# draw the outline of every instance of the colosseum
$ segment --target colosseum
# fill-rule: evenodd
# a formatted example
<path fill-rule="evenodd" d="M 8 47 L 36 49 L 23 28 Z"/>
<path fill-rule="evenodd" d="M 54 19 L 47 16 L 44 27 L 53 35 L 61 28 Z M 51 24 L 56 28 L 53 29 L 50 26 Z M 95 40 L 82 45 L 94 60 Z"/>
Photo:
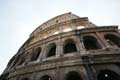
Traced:
<path fill-rule="evenodd" d="M 98 26 L 93 23 L 89 21 L 88 17 L 80 17 L 70 12 L 55 17 L 51 19 L 37 27 L 30 35 L 30 36 L 26 42 L 22 45 L 18 51 L 10 60 L 6 68 L 3 72 L 0 77 L 0 80 L 120 80 L 120 33 L 118 28 L 119 27 L 115 25 L 109 26 Z"/>

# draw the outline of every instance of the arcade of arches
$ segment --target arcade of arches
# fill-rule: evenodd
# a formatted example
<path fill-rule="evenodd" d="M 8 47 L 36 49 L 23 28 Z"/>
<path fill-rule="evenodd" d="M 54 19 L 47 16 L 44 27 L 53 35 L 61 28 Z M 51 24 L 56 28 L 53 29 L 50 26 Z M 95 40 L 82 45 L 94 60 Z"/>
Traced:
<path fill-rule="evenodd" d="M 74 14 L 70 13 L 66 13 L 55 17 L 45 22 L 39 26 L 31 33 L 29 38 L 26 41 L 19 49 L 17 52 L 9 62 L 6 68 L 0 76 L 0 80 L 120 80 L 120 31 L 117 26 L 98 26 L 93 23 L 89 21 L 88 17 L 80 17 Z"/>
<path fill-rule="evenodd" d="M 102 48 L 100 44 L 96 38 L 96 37 L 88 35 L 82 37 L 83 39 L 83 43 L 86 50 L 93 50 L 100 49 Z M 77 52 L 77 48 L 76 44 L 73 39 L 68 39 L 64 41 L 63 49 L 63 53 L 66 54 L 70 53 Z M 120 47 L 120 38 L 117 36 L 113 34 L 108 34 L 104 35 L 104 38 L 107 43 L 111 46 L 115 46 Z M 29 52 L 24 55 L 19 54 L 16 58 L 14 56 L 9 63 L 9 65 L 14 61 L 14 65 L 13 63 L 12 66 L 19 65 L 21 65 L 25 62 L 26 58 L 26 57 L 29 53 Z M 52 43 L 48 45 L 47 48 L 46 58 L 49 57 L 55 56 L 56 55 L 56 51 L 57 47 L 56 43 Z M 42 50 L 42 49 L 43 48 L 39 47 L 35 49 L 34 49 L 31 54 L 32 55 L 30 61 L 36 61 L 39 57 Z M 14 58 L 15 60 L 13 60 Z"/>
<path fill-rule="evenodd" d="M 90 50 L 101 49 L 101 46 L 97 39 L 93 36 L 84 36 L 83 39 L 84 46 L 86 50 Z M 97 76 L 97 80 L 120 80 L 120 76 L 116 73 L 114 71 L 108 70 L 101 70 Z M 76 44 L 73 39 L 68 39 L 64 41 L 63 49 L 63 53 L 66 54 L 70 53 L 77 52 L 77 49 Z M 120 44 L 119 37 L 115 36 L 117 35 L 110 34 L 106 34 L 104 37 L 107 43 L 112 46 L 116 46 L 120 47 Z M 83 80 L 81 76 L 78 72 L 72 71 L 66 74 L 64 79 L 67 80 Z M 56 51 L 57 47 L 56 43 L 52 43 L 47 46 L 47 50 L 46 57 L 51 57 L 56 55 Z M 34 61 L 38 59 L 41 53 L 42 48 L 41 47 L 37 47 L 37 48 L 33 50 L 33 53 L 31 53 L 32 57 L 31 57 L 30 61 Z M 21 55 L 21 54 L 16 57 L 18 58 L 13 57 L 15 60 L 13 65 L 14 65 L 18 62 L 17 66 L 18 65 L 20 65 L 24 63 L 26 59 L 26 55 L 30 54 L 28 52 L 27 54 L 23 55 Z M 39 79 L 42 80 L 55 80 L 53 79 L 52 78 L 52 77 L 48 75 L 44 75 L 46 76 L 43 76 Z M 10 63 L 9 61 L 9 66 L 11 62 L 12 64 L 13 59 L 11 59 Z M 25 79 L 21 79 L 24 80 L 30 80 L 27 78 L 23 78 Z"/>
<path fill-rule="evenodd" d="M 100 70 L 99 74 L 97 76 L 97 80 L 120 80 L 120 76 L 116 73 L 113 71 L 106 69 L 104 70 Z M 81 75 L 77 72 L 75 71 L 71 71 L 69 72 L 68 72 L 65 76 L 64 80 L 83 80 L 85 79 L 82 79 Z M 40 80 L 55 80 L 53 79 L 52 78 L 52 77 L 48 75 L 45 75 L 41 77 Z M 24 80 L 30 80 L 27 78 L 23 78 L 25 79 L 21 79 Z"/>

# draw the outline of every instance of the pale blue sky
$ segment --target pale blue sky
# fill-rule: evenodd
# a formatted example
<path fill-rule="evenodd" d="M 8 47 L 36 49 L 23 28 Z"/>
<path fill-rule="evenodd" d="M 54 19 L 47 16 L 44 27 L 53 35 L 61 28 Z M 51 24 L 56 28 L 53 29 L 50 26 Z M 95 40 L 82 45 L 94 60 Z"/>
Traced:
<path fill-rule="evenodd" d="M 78 15 L 79 16 L 83 17 L 85 16 L 89 17 L 89 20 L 95 24 L 98 25 L 120 25 L 120 0 L 0 0 L 0 75 L 4 68 L 6 67 L 7 63 L 12 56 L 16 53 L 22 44 L 26 41 L 29 36 L 30 33 L 38 26 L 45 21 L 46 21 L 51 18 L 56 16 L 67 12 L 71 12 Z"/>

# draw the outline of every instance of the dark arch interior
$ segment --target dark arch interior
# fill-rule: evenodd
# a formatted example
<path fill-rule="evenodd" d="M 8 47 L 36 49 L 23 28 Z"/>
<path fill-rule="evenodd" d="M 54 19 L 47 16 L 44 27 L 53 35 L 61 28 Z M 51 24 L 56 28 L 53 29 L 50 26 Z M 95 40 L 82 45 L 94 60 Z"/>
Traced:
<path fill-rule="evenodd" d="M 77 49 L 75 44 L 73 40 L 66 40 L 65 43 L 66 43 L 64 47 L 64 53 L 78 52 L 77 51 Z"/>
<path fill-rule="evenodd" d="M 39 80 L 52 80 L 52 78 L 50 76 L 46 75 L 40 78 L 42 79 Z"/>
<path fill-rule="evenodd" d="M 17 65 L 22 65 L 26 60 L 28 53 L 23 52 L 20 57 L 18 61 Z"/>
<path fill-rule="evenodd" d="M 40 54 L 41 50 L 41 48 L 39 47 L 35 49 L 32 54 L 31 61 L 33 61 L 37 60 Z"/>
<path fill-rule="evenodd" d="M 28 78 L 24 78 L 21 80 L 30 80 Z"/>
<path fill-rule="evenodd" d="M 65 79 L 66 80 L 82 80 L 80 75 L 76 72 L 74 71 L 69 72 L 66 76 Z"/>
<path fill-rule="evenodd" d="M 22 55 L 20 53 L 19 56 L 18 54 L 16 58 L 15 56 L 15 61 L 14 59 L 13 63 L 11 67 L 14 67 L 20 59 Z"/>
<path fill-rule="evenodd" d="M 25 55 L 22 55 L 19 61 L 18 60 L 18 65 L 22 65 L 25 61 L 26 60 Z"/>
<path fill-rule="evenodd" d="M 106 36 L 105 34 L 105 38 L 108 43 L 112 46 L 118 45 L 116 46 L 120 47 L 120 38 L 115 35 L 111 34 L 107 34 Z"/>
<path fill-rule="evenodd" d="M 97 80 L 120 80 L 120 76 L 116 73 L 110 70 L 104 70 L 100 71 L 100 72 L 97 77 Z"/>
<path fill-rule="evenodd" d="M 48 50 L 47 57 L 55 56 L 56 52 L 56 44 L 52 43 L 54 44 L 50 44 L 48 47 Z"/>
<path fill-rule="evenodd" d="M 101 48 L 100 44 L 98 43 L 96 38 L 91 36 L 86 36 L 84 37 L 83 38 L 83 42 L 86 49 L 86 50 L 99 49 Z"/>

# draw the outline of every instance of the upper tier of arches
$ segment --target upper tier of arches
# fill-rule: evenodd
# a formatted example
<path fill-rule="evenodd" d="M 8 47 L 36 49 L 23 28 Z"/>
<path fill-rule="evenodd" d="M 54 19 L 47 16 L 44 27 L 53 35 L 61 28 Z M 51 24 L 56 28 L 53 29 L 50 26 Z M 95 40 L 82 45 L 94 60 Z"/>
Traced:
<path fill-rule="evenodd" d="M 38 27 L 31 33 L 30 37 L 34 37 L 32 41 L 33 41 L 33 43 L 37 41 L 48 37 L 54 35 L 65 32 L 71 31 L 77 29 L 79 29 L 87 27 L 96 27 L 96 25 L 90 22 L 87 17 L 80 17 L 76 15 L 69 12 L 70 13 L 66 13 L 53 18 L 42 24 Z"/>
<path fill-rule="evenodd" d="M 25 64 L 29 62 L 34 62 L 38 61 L 42 59 L 46 59 L 53 58 L 59 55 L 59 56 L 61 55 L 78 54 L 83 54 L 78 52 L 83 49 L 87 51 L 96 50 L 101 50 L 105 48 L 105 47 L 107 48 L 109 46 L 114 48 L 118 48 L 118 49 L 120 48 L 119 44 L 120 38 L 119 33 L 115 32 L 104 32 L 100 33 L 101 35 L 102 36 L 98 36 L 98 34 L 94 34 L 92 33 L 80 35 L 76 36 L 63 39 L 54 41 L 54 40 L 50 42 L 45 44 L 46 45 L 39 45 L 30 50 L 22 52 L 23 53 L 19 54 L 18 55 L 13 57 L 7 65 L 12 67 L 21 65 Z M 76 38 L 77 37 L 79 38 Z"/>

